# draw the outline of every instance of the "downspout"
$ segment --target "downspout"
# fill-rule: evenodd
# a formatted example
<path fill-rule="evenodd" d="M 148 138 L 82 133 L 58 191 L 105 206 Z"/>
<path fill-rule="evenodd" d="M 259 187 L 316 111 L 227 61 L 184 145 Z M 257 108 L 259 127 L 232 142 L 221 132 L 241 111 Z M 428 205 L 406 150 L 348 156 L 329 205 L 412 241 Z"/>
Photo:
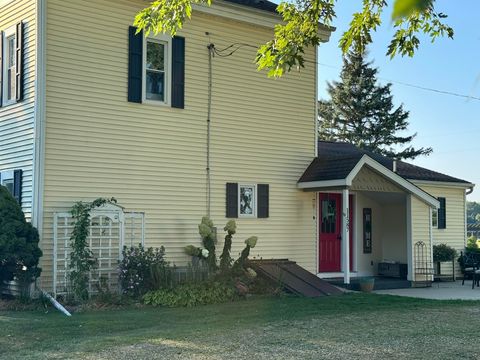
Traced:
<path fill-rule="evenodd" d="M 208 92 L 207 115 L 207 128 L 206 151 L 206 215 L 210 218 L 211 210 L 211 179 L 210 156 L 211 134 L 211 116 L 212 94 L 212 61 L 214 44 L 210 43 L 207 47 L 208 51 Z"/>

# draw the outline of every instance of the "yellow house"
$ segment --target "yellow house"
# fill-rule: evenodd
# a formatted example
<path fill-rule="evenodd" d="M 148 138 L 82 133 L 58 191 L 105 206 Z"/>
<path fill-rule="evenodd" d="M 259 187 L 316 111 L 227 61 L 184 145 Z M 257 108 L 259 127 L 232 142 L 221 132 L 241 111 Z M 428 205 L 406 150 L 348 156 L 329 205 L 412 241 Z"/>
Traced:
<path fill-rule="evenodd" d="M 121 246 L 141 242 L 150 247 L 165 246 L 169 260 L 181 265 L 188 261 L 182 247 L 199 241 L 197 226 L 202 216 L 209 215 L 218 227 L 218 247 L 222 247 L 222 227 L 229 218 L 235 218 L 239 229 L 232 252 L 239 252 L 244 239 L 255 234 L 260 240 L 252 255 L 257 258 L 289 258 L 320 277 L 343 277 L 347 284 L 352 276 L 374 275 L 400 264 L 411 281 L 431 280 L 429 274 L 420 274 L 420 268 L 431 266 L 431 244 L 444 241 L 460 249 L 465 245 L 465 193 L 473 184 L 448 177 L 413 177 L 403 171 L 412 165 L 387 163 L 370 154 L 353 154 L 354 160 L 334 160 L 335 145 L 316 142 L 317 48 L 307 49 L 305 68 L 274 80 L 254 68 L 256 49 L 272 37 L 273 27 L 281 19 L 269 1 L 217 0 L 212 7 L 196 6 L 192 18 L 175 38 L 162 35 L 145 38 L 130 26 L 136 13 L 147 5 L 144 0 L 0 0 L 1 65 L 0 152 L 0 182 L 10 188 L 39 232 L 43 249 L 41 287 L 58 292 L 65 282 L 71 221 L 68 211 L 76 201 L 91 201 L 100 197 L 115 197 L 120 205 L 102 208 L 92 215 L 90 243 L 99 258 L 101 267 L 113 278 Z M 323 177 L 321 168 L 328 163 L 333 166 L 346 165 L 339 178 Z M 329 40 L 330 30 L 320 26 L 319 33 L 322 43 Z M 432 209 L 436 211 L 437 226 L 432 226 Z M 417 245 L 423 243 L 421 256 Z"/>

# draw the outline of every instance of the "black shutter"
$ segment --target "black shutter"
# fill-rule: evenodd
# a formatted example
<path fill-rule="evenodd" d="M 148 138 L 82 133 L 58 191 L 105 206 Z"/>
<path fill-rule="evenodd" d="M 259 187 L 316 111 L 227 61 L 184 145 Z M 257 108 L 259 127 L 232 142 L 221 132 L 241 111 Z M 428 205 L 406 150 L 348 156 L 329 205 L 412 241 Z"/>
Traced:
<path fill-rule="evenodd" d="M 129 52 L 128 75 L 128 102 L 141 103 L 142 101 L 143 57 L 143 32 L 137 33 L 137 27 L 129 26 Z"/>
<path fill-rule="evenodd" d="M 237 218 L 238 216 L 238 184 L 236 183 L 227 183 L 226 186 L 226 217 L 229 218 Z"/>
<path fill-rule="evenodd" d="M 2 107 L 3 99 L 3 54 L 3 38 L 4 34 L 3 31 L 0 31 L 0 107 Z"/>
<path fill-rule="evenodd" d="M 23 100 L 24 96 L 24 51 L 23 52 L 24 44 L 24 22 L 19 22 L 16 27 L 16 67 L 15 65 L 16 71 L 15 77 L 16 95 L 16 101 L 19 102 Z"/>
<path fill-rule="evenodd" d="M 171 102 L 171 107 L 184 109 L 185 83 L 185 38 L 176 36 L 172 40 L 172 82 L 171 87 L 172 91 Z"/>
<path fill-rule="evenodd" d="M 446 198 L 442 197 L 439 197 L 438 199 L 440 203 L 440 207 L 438 210 L 438 229 L 446 229 Z"/>
<path fill-rule="evenodd" d="M 13 196 L 21 206 L 22 198 L 22 170 L 15 170 L 14 173 L 14 187 Z"/>
<path fill-rule="evenodd" d="M 257 217 L 260 218 L 268 218 L 269 216 L 269 185 L 267 184 L 258 184 L 257 187 L 257 202 L 258 200 Z"/>

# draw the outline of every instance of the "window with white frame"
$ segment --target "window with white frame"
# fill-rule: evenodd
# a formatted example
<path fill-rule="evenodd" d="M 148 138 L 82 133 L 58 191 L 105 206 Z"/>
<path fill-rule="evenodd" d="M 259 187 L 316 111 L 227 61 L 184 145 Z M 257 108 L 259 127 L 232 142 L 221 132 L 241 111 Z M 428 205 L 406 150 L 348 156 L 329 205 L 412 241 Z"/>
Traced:
<path fill-rule="evenodd" d="M 256 185 L 248 184 L 250 185 L 241 185 L 240 183 L 238 194 L 239 198 L 238 203 L 239 209 L 238 213 L 240 217 L 256 217 L 256 211 L 257 207 L 256 204 L 257 202 Z"/>
<path fill-rule="evenodd" d="M 143 81 L 144 85 L 144 100 L 162 104 L 168 104 L 169 102 L 170 93 L 169 78 L 171 65 L 169 60 L 170 44 L 170 40 L 166 38 L 155 38 L 147 38 L 145 42 L 144 61 L 144 77 Z"/>
<path fill-rule="evenodd" d="M 11 27 L 4 32 L 3 39 L 3 70 L 3 85 L 2 83 L 3 91 L 3 105 L 5 106 L 16 102 L 16 27 Z"/>
<path fill-rule="evenodd" d="M 435 209 L 432 209 L 432 226 L 433 228 L 437 228 L 438 226 L 438 211 L 435 207 Z"/>
<path fill-rule="evenodd" d="M 2 173 L 1 171 L 0 184 L 6 187 L 9 192 L 13 195 L 14 193 L 14 172 L 12 171 L 3 171 Z"/>

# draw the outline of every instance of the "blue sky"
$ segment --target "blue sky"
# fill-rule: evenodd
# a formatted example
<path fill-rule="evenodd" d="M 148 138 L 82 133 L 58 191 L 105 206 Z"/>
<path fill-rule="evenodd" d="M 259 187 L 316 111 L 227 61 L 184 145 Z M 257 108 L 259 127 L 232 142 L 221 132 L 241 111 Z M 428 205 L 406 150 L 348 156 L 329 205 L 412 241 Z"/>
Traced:
<path fill-rule="evenodd" d="M 417 146 L 433 147 L 433 155 L 416 159 L 413 163 L 434 170 L 476 183 L 478 187 L 467 199 L 471 201 L 480 201 L 480 169 L 478 158 L 480 154 L 480 101 L 450 96 L 408 87 L 394 82 L 398 81 L 441 90 L 480 97 L 480 30 L 478 26 L 478 15 L 480 11 L 480 0 L 470 0 L 454 1 L 450 0 L 437 0 L 437 9 L 449 15 L 447 21 L 455 30 L 455 39 L 438 39 L 433 45 L 427 38 L 422 38 L 422 44 L 414 58 L 400 57 L 391 60 L 385 54 L 393 32 L 390 19 L 391 11 L 385 12 L 383 25 L 374 35 L 374 42 L 369 49 L 369 57 L 379 69 L 380 81 L 384 83 L 391 81 L 394 100 L 397 105 L 403 103 L 406 110 L 410 111 L 410 132 L 419 133 L 413 144 Z M 342 63 L 338 40 L 349 24 L 352 13 L 361 7 L 361 0 L 338 0 L 337 5 L 337 18 L 333 23 L 337 29 L 329 43 L 321 45 L 319 51 L 319 63 L 327 65 L 319 65 L 319 97 L 327 100 L 326 82 L 337 79 Z"/>

